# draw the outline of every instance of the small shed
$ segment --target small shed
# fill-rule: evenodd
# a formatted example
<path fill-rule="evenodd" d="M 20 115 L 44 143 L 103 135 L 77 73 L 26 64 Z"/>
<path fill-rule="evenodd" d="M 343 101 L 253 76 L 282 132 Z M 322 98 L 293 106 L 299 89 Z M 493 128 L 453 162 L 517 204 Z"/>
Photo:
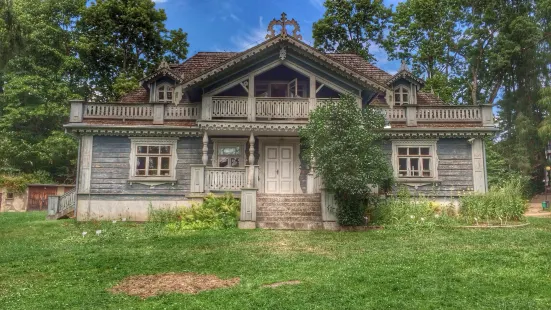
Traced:
<path fill-rule="evenodd" d="M 48 196 L 53 195 L 62 196 L 65 192 L 69 191 L 75 187 L 74 185 L 66 184 L 29 184 L 24 192 L 18 193 L 10 191 L 5 188 L 0 188 L 0 212 L 6 212 L 13 211 L 11 212 L 38 211 L 46 211 L 48 207 Z"/>

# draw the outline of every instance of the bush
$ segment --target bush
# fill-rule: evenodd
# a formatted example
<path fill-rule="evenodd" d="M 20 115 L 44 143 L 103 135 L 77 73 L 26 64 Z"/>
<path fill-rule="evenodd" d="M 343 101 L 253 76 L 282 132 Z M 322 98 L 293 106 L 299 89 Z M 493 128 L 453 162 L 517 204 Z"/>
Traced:
<path fill-rule="evenodd" d="M 492 187 L 489 192 L 484 194 L 476 193 L 466 195 L 460 198 L 460 216 L 469 223 L 473 223 L 478 224 L 479 221 L 484 221 L 488 223 L 499 220 L 501 224 L 505 224 L 509 221 L 513 220 L 518 221 L 522 220 L 526 210 L 527 202 L 525 198 L 526 192 L 526 183 L 524 178 L 517 178 L 512 178 L 503 183 L 499 186 Z"/>
<path fill-rule="evenodd" d="M 228 193 L 221 197 L 216 197 L 211 194 L 207 196 L 202 204 L 196 205 L 194 204 L 190 207 L 179 207 L 174 209 L 154 210 L 150 210 L 150 221 L 165 224 L 165 227 L 172 231 L 185 230 L 216 229 L 225 229 L 237 227 L 237 223 L 239 218 L 240 202 L 234 198 L 232 194 Z"/>
<path fill-rule="evenodd" d="M 452 205 L 444 206 L 431 201 L 427 197 L 421 196 L 412 196 L 406 188 L 401 188 L 395 197 L 390 197 L 385 199 L 381 199 L 368 208 L 368 213 L 371 223 L 379 225 L 389 225 L 399 227 L 424 227 L 440 225 L 450 225 L 454 223 L 455 208 Z"/>

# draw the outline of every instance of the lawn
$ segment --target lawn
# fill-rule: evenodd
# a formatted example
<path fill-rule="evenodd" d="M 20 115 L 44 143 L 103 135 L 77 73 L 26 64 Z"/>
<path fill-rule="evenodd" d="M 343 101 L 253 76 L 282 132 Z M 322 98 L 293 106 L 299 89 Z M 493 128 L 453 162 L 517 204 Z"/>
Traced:
<path fill-rule="evenodd" d="M 45 213 L 0 213 L 0 309 L 146 309 L 156 308 L 179 309 L 376 309 L 387 308 L 442 309 L 551 309 L 551 219 L 529 219 L 530 225 L 524 228 L 482 230 L 448 229 L 404 231 L 390 229 L 364 232 L 316 232 L 255 230 L 191 231 L 175 235 L 160 232 L 154 225 L 113 222 L 80 224 L 70 220 L 44 221 Z M 146 299 L 107 292 L 112 287 L 129 275 L 163 273 L 168 272 L 192 272 L 218 275 L 221 279 L 240 277 L 241 283 L 234 287 L 203 292 L 195 295 L 167 294 Z M 287 280 L 300 280 L 300 284 L 263 289 L 263 284 Z M 98 237 L 95 230 L 103 230 Z"/>

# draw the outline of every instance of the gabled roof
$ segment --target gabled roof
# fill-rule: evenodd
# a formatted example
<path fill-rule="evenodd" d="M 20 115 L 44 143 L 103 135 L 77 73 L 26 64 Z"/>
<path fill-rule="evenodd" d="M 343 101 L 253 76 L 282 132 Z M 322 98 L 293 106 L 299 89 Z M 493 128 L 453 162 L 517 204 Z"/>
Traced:
<path fill-rule="evenodd" d="M 426 83 L 425 82 L 424 80 L 416 76 L 408 69 L 407 65 L 403 60 L 400 69 L 397 73 L 387 80 L 387 85 L 391 85 L 395 82 L 400 79 L 405 79 L 408 81 L 418 85 L 422 86 Z"/>
<path fill-rule="evenodd" d="M 324 65 L 346 77 L 351 78 L 362 84 L 367 85 L 377 90 L 383 90 L 387 88 L 381 81 L 371 76 L 365 74 L 359 71 L 355 68 L 344 64 L 337 60 L 332 59 L 331 57 L 304 43 L 292 37 L 284 35 L 278 35 L 270 39 L 241 53 L 237 53 L 232 57 L 215 66 L 210 69 L 206 70 L 192 79 L 185 79 L 183 86 L 184 90 L 196 84 L 235 66 L 253 56 L 267 49 L 283 42 L 304 52 L 319 63 Z"/>

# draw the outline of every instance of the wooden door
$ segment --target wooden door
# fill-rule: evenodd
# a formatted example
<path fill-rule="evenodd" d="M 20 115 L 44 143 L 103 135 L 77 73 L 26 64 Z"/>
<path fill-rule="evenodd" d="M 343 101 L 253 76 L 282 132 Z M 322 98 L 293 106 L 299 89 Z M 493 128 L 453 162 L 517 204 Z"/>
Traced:
<path fill-rule="evenodd" d="M 294 172 L 293 168 L 294 164 L 293 159 L 293 146 L 266 146 L 265 151 L 265 192 L 275 194 L 289 194 L 293 193 L 293 186 Z"/>
<path fill-rule="evenodd" d="M 28 202 L 27 207 L 27 211 L 38 211 L 47 210 L 48 196 L 53 196 L 57 195 L 57 187 L 46 187 L 35 186 L 29 187 Z"/>

